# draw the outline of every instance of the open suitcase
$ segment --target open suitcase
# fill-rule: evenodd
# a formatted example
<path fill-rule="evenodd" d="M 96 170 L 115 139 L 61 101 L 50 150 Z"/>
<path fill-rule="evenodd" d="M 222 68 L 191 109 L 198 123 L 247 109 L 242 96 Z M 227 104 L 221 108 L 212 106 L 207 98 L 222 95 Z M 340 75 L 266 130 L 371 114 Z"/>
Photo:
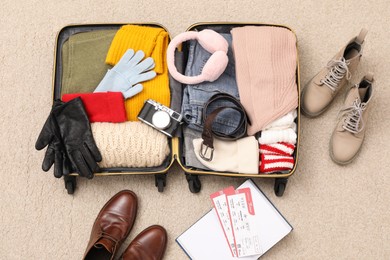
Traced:
<path fill-rule="evenodd" d="M 241 178 L 274 178 L 275 182 L 274 191 L 277 196 L 282 196 L 286 187 L 288 178 L 296 171 L 298 156 L 298 151 L 300 136 L 300 116 L 299 111 L 300 105 L 299 94 L 300 90 L 299 69 L 298 55 L 297 57 L 296 72 L 296 83 L 298 90 L 298 112 L 295 121 L 297 128 L 297 141 L 295 150 L 293 156 L 295 161 L 294 166 L 291 170 L 269 174 L 247 174 L 227 172 L 219 172 L 208 170 L 202 170 L 195 168 L 186 166 L 185 161 L 186 159 L 183 153 L 183 147 L 184 143 L 182 129 L 178 129 L 174 137 L 168 139 L 170 149 L 170 153 L 161 165 L 157 167 L 141 168 L 104 168 L 101 173 L 95 173 L 95 176 L 107 176 L 124 175 L 143 174 L 154 175 L 155 179 L 155 185 L 161 193 L 166 185 L 166 180 L 168 172 L 173 163 L 177 161 L 183 170 L 191 192 L 196 193 L 200 191 L 201 187 L 199 176 L 212 175 Z M 56 38 L 54 64 L 53 81 L 53 100 L 61 98 L 61 91 L 62 83 L 61 79 L 62 71 L 62 47 L 69 37 L 74 34 L 99 30 L 118 29 L 125 24 L 84 24 L 80 25 L 69 25 L 60 30 Z M 281 25 L 254 23 L 242 23 L 220 22 L 218 23 L 198 23 L 189 27 L 186 31 L 200 31 L 204 29 L 211 29 L 219 33 L 224 33 L 229 32 L 232 28 L 249 25 L 260 26 L 273 26 L 282 27 L 292 31 L 288 26 Z M 73 194 L 76 187 L 76 181 L 78 174 L 74 173 L 64 176 L 65 186 L 69 194 Z M 164 27 L 158 24 L 154 23 L 141 24 L 137 23 L 131 23 L 129 24 L 140 25 L 162 28 L 167 31 Z M 187 41 L 182 46 L 184 61 L 186 61 Z"/>

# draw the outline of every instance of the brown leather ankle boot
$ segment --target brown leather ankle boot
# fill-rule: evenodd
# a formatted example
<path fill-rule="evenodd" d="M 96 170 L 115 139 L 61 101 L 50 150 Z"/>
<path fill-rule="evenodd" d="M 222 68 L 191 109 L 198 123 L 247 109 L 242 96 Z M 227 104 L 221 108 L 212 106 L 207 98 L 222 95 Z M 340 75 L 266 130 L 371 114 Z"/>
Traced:
<path fill-rule="evenodd" d="M 88 260 L 112 260 L 119 248 L 128 235 L 134 223 L 137 211 L 137 196 L 131 191 L 127 190 L 123 190 L 112 197 L 103 207 L 99 213 L 93 225 L 89 242 L 83 259 Z"/>

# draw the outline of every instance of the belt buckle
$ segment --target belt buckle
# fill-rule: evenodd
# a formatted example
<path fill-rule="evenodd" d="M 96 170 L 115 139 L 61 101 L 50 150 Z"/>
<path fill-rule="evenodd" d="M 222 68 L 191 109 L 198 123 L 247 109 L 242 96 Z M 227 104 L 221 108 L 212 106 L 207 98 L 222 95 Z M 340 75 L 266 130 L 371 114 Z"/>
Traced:
<path fill-rule="evenodd" d="M 204 144 L 204 140 L 201 145 L 201 148 L 199 153 L 200 157 L 206 161 L 212 161 L 213 158 L 214 148 L 212 148 Z M 210 149 L 211 150 L 210 155 L 210 157 L 207 157 L 207 151 Z M 206 149 L 204 150 L 203 148 L 205 145 Z"/>

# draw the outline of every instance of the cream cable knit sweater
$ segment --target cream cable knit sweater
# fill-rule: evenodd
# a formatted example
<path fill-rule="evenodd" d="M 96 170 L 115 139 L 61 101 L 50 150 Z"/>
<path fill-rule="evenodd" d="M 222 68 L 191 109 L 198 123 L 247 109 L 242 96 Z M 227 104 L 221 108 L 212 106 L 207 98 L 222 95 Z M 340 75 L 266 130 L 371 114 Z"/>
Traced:
<path fill-rule="evenodd" d="M 153 167 L 161 165 L 170 152 L 167 137 L 163 134 L 141 122 L 128 122 L 122 123 L 92 123 L 91 126 L 95 141 L 102 155 L 102 160 L 98 165 L 103 168 L 116 167 Z"/>

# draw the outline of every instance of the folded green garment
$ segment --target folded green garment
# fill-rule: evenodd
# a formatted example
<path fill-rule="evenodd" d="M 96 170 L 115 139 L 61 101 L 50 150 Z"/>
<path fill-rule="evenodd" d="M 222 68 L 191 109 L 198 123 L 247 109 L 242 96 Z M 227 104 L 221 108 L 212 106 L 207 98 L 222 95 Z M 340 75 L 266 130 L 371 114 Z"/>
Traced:
<path fill-rule="evenodd" d="M 110 66 L 105 63 L 106 55 L 117 30 L 100 30 L 96 31 L 80 33 L 70 36 L 68 40 L 63 44 L 62 51 L 62 83 L 61 94 L 78 93 L 93 92 L 106 73 Z"/>

